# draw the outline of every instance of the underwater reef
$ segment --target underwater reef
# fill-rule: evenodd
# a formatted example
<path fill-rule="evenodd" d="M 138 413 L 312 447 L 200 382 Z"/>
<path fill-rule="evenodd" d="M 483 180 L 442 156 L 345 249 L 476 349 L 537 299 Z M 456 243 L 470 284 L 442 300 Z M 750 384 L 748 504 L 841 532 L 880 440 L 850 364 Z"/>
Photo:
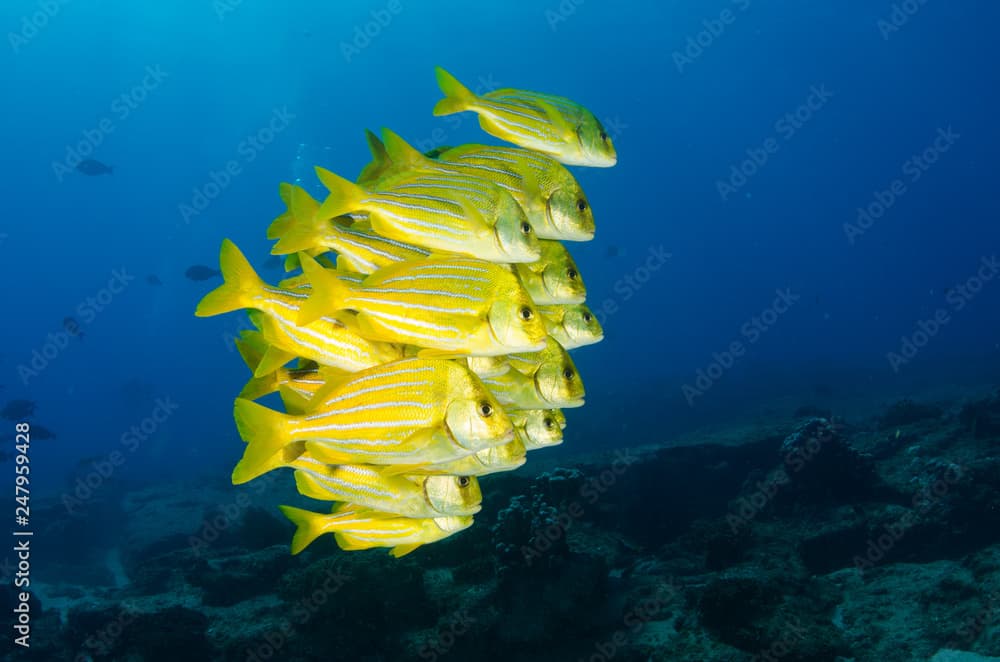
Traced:
<path fill-rule="evenodd" d="M 765 427 L 733 423 L 689 446 L 666 446 L 651 438 L 640 447 L 555 464 L 545 457 L 521 471 L 494 476 L 484 497 L 479 526 L 397 560 L 378 550 L 346 553 L 327 535 L 296 557 L 288 554 L 290 526 L 272 506 L 276 499 L 295 497 L 289 476 L 272 474 L 234 491 L 225 479 L 134 488 L 70 515 L 54 501 L 42 515 L 75 547 L 75 566 L 61 553 L 45 559 L 46 582 L 38 592 L 37 647 L 24 659 L 166 661 L 456 660 L 713 661 L 836 661 L 983 660 L 1000 655 L 1000 405 L 997 395 L 971 394 L 960 402 L 895 401 L 868 421 L 820 418 L 793 411 Z"/>

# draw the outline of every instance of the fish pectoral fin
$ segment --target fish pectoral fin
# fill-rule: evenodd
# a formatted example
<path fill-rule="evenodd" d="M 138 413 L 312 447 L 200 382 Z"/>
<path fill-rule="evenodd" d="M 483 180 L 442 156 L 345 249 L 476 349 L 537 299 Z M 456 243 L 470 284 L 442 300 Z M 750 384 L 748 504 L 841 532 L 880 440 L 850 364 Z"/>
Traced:
<path fill-rule="evenodd" d="M 335 534 L 335 539 L 339 547 L 345 551 L 355 551 L 372 548 L 372 543 L 358 539 L 345 533 L 337 532 Z"/>
<path fill-rule="evenodd" d="M 399 558 L 412 552 L 423 545 L 421 543 L 411 543 L 413 544 L 397 545 L 390 550 L 390 554 L 395 558 Z"/>
<path fill-rule="evenodd" d="M 382 475 L 387 477 L 400 476 L 416 473 L 431 465 L 419 464 L 408 465 L 395 464 L 391 465 L 387 465 L 381 472 Z"/>
<path fill-rule="evenodd" d="M 534 99 L 533 101 L 546 115 L 552 125 L 567 139 L 576 137 L 576 129 L 568 123 L 559 111 L 550 103 L 541 99 Z"/>
<path fill-rule="evenodd" d="M 272 345 L 267 348 L 254 372 L 254 377 L 260 378 L 272 373 L 296 358 L 296 354 L 276 347 Z"/>

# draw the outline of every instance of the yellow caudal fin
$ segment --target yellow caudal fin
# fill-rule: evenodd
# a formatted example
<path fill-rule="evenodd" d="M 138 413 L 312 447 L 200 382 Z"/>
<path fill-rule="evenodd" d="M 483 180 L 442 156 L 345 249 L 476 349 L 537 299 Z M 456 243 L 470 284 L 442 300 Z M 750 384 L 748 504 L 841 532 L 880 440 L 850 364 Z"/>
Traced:
<path fill-rule="evenodd" d="M 237 398 L 234 405 L 234 417 L 240 437 L 248 443 L 243 456 L 232 472 L 232 484 L 244 483 L 285 463 L 282 450 L 288 441 L 287 422 L 289 417 L 281 413 L 245 399 Z"/>
<path fill-rule="evenodd" d="M 285 227 L 276 245 L 272 248 L 271 253 L 275 255 L 284 255 L 302 251 L 319 249 L 321 253 L 326 250 L 322 243 L 324 232 L 329 221 L 317 215 L 319 204 L 302 187 L 293 186 L 291 192 L 291 220 Z M 269 228 L 268 237 L 272 235 Z"/>
<path fill-rule="evenodd" d="M 317 212 L 318 217 L 325 220 L 353 212 L 364 211 L 362 207 L 361 202 L 365 195 L 365 191 L 359 186 L 321 167 L 315 168 L 318 177 L 324 186 L 329 190 L 329 194 Z"/>
<path fill-rule="evenodd" d="M 468 110 L 476 100 L 476 95 L 463 85 L 453 76 L 440 67 L 436 67 L 435 72 L 438 84 L 445 98 L 438 101 L 433 110 L 433 115 L 438 116 L 448 115 Z"/>
<path fill-rule="evenodd" d="M 201 317 L 213 316 L 248 307 L 252 302 L 253 297 L 260 292 L 265 285 L 242 253 L 231 240 L 224 238 L 220 252 L 220 267 L 224 280 L 223 284 L 206 295 L 198 304 L 195 315 Z"/>
<path fill-rule="evenodd" d="M 291 196 L 291 192 L 293 185 L 282 181 L 279 185 L 279 194 L 286 206 L 286 210 L 272 221 L 267 230 L 267 239 L 276 239 L 283 235 L 292 222 Z"/>
<path fill-rule="evenodd" d="M 255 370 L 268 346 L 262 335 L 259 331 L 247 330 L 242 331 L 239 338 L 235 340 L 235 344 L 239 353 L 252 373 Z"/>
<path fill-rule="evenodd" d="M 308 324 L 328 314 L 347 307 L 345 300 L 351 293 L 349 286 L 337 278 L 335 274 L 321 266 L 316 260 L 307 254 L 301 252 L 300 260 L 303 270 L 311 285 L 311 296 L 300 306 L 297 323 L 301 326 Z"/>
<path fill-rule="evenodd" d="M 408 143 L 397 134 L 387 128 L 383 128 L 382 135 L 385 149 L 393 164 L 402 169 L 411 170 L 425 170 L 429 167 L 435 167 L 435 163 Z"/>
<path fill-rule="evenodd" d="M 272 345 L 267 348 L 254 372 L 254 377 L 258 378 L 262 378 L 273 373 L 298 356 L 292 352 L 276 347 Z"/>
<path fill-rule="evenodd" d="M 263 377 L 253 377 L 248 381 L 237 397 L 248 400 L 255 400 L 276 391 L 279 387 L 277 373 L 271 373 Z"/>
<path fill-rule="evenodd" d="M 279 385 L 278 390 L 279 394 L 287 412 L 291 414 L 302 414 L 311 410 L 313 406 L 311 398 L 304 395 L 287 385 Z"/>
<path fill-rule="evenodd" d="M 279 508 L 286 517 L 297 527 L 291 542 L 291 551 L 293 555 L 298 554 L 317 538 L 328 531 L 329 515 L 318 513 L 280 504 Z"/>

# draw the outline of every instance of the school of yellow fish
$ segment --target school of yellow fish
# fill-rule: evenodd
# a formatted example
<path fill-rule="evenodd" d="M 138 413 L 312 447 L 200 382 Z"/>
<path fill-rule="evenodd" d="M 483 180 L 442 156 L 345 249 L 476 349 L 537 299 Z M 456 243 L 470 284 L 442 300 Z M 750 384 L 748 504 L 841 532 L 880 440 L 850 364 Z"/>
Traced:
<path fill-rule="evenodd" d="M 330 532 L 345 551 L 387 546 L 396 558 L 469 527 L 482 504 L 479 477 L 524 465 L 527 452 L 561 443 L 566 420 L 560 409 L 582 406 L 585 389 L 567 350 L 601 341 L 604 332 L 584 303 L 586 292 L 581 275 L 563 242 L 587 241 L 594 236 L 594 218 L 587 198 L 565 165 L 609 167 L 617 161 L 610 137 L 591 112 L 567 98 L 513 89 L 476 95 L 439 67 L 436 76 L 443 95 L 433 115 L 475 111 L 484 131 L 516 147 L 468 144 L 424 155 L 391 131 L 367 135 L 373 158 L 354 183 L 318 166 L 315 172 L 330 193 L 321 203 L 299 186 L 282 183 L 278 189 L 287 208 L 267 229 L 275 255 L 286 255 L 286 270 L 301 268 L 301 274 L 272 285 L 263 281 L 233 242 L 224 239 L 219 260 L 225 282 L 199 302 L 195 315 L 210 316 L 246 308 L 256 330 L 243 332 L 236 345 L 253 374 L 234 404 L 234 418 L 246 448 L 231 477 L 236 485 L 278 468 L 290 467 L 301 495 L 335 504 L 327 514 L 281 505 L 281 510 L 297 527 L 290 550 L 297 554 L 320 535 Z M 276 411 L 253 401 L 277 391 L 286 411 Z"/>

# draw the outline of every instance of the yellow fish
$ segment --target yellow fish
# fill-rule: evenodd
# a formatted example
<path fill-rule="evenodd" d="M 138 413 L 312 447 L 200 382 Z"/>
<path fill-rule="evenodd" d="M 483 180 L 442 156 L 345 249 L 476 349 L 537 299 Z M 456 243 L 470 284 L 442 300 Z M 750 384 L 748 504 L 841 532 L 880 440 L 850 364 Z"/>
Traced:
<path fill-rule="evenodd" d="M 532 374 L 525 374 L 516 369 L 511 369 L 499 376 L 480 378 L 502 405 L 515 409 L 542 409 L 579 407 L 583 405 L 585 392 L 583 384 L 569 355 L 563 350 L 561 354 L 552 352 L 546 359 L 539 362 Z"/>
<path fill-rule="evenodd" d="M 435 159 L 422 154 L 393 132 L 384 129 L 384 143 L 367 131 L 369 144 L 375 160 L 369 167 L 384 180 L 399 172 L 423 172 L 459 175 L 489 182 L 507 191 L 522 207 L 530 224 L 539 238 L 578 241 L 588 241 L 594 237 L 594 217 L 588 201 L 578 183 L 565 167 L 550 157 L 530 150 L 479 145 L 466 145 L 446 150 Z"/>
<path fill-rule="evenodd" d="M 466 255 L 498 263 L 532 262 L 539 258 L 538 239 L 519 204 L 508 192 L 486 181 L 446 174 L 416 174 L 394 179 L 378 190 L 369 191 L 322 168 L 316 168 L 317 174 L 330 193 L 317 213 L 318 219 L 329 219 L 350 212 L 367 213 L 372 229 L 379 235 L 432 250 Z"/>
<path fill-rule="evenodd" d="M 282 223 L 278 231 L 269 232 L 269 238 L 281 238 L 270 252 L 277 255 L 307 251 L 311 252 L 315 249 L 332 250 L 338 252 L 338 265 L 343 270 L 355 271 L 366 274 L 393 263 L 427 257 L 431 253 L 426 249 L 376 234 L 367 222 L 356 222 L 347 217 L 328 219 L 318 214 L 319 204 L 300 186 L 292 186 L 289 220 Z"/>
<path fill-rule="evenodd" d="M 362 506 L 407 517 L 431 517 L 473 515 L 481 509 L 482 496 L 477 479 L 469 476 L 443 475 L 414 476 L 388 475 L 382 467 L 368 465 L 327 465 L 304 454 L 289 465 L 295 469 L 295 482 L 300 494 L 317 500 L 350 502 Z"/>
<path fill-rule="evenodd" d="M 558 445 L 563 442 L 563 430 L 566 424 L 565 415 L 558 409 L 550 409 L 548 410 L 527 410 L 510 412 L 510 416 L 515 428 L 515 433 L 528 451 Z"/>
<path fill-rule="evenodd" d="M 497 356 L 482 357 L 476 356 L 466 357 L 465 362 L 468 368 L 479 377 L 490 377 L 502 375 L 510 368 L 510 364 L 507 362 L 506 355 L 499 355 Z"/>
<path fill-rule="evenodd" d="M 520 146 L 547 154 L 564 164 L 600 167 L 609 167 L 615 165 L 617 158 L 615 149 L 605 129 L 592 113 L 582 106 L 564 97 L 506 88 L 497 90 L 478 96 L 442 68 L 436 67 L 437 83 L 445 97 L 436 104 L 432 114 L 439 116 L 468 111 L 478 113 L 481 128 L 489 134 Z"/>
<path fill-rule="evenodd" d="M 333 533 L 340 548 L 344 550 L 357 550 L 378 547 L 391 547 L 391 555 L 398 558 L 410 553 L 421 545 L 441 540 L 472 525 L 474 519 L 470 516 L 453 516 L 429 518 L 410 518 L 377 511 L 350 504 L 345 504 L 327 515 L 283 505 L 278 507 L 297 527 L 291 546 L 292 554 L 297 554 L 318 537 L 327 533 Z"/>
<path fill-rule="evenodd" d="M 541 244 L 541 258 L 533 263 L 512 265 L 532 300 L 538 305 L 569 304 L 583 303 L 586 297 L 586 289 L 577 267 L 567 249 L 559 241 L 543 240 Z"/>
<path fill-rule="evenodd" d="M 388 266 L 367 277 L 360 286 L 349 286 L 303 253 L 302 266 L 312 285 L 312 294 L 299 313 L 299 324 L 307 324 L 323 315 L 346 309 L 358 311 L 354 319 L 358 333 L 366 338 L 421 346 L 418 357 L 490 356 L 512 352 L 544 349 L 546 335 L 543 324 L 528 294 L 507 268 L 484 261 L 460 257 L 418 260 Z"/>
<path fill-rule="evenodd" d="M 297 356 L 313 360 L 321 364 L 349 371 L 360 370 L 402 357 L 401 347 L 371 341 L 355 334 L 341 321 L 331 316 L 320 316 L 301 326 L 296 325 L 301 306 L 309 299 L 310 291 L 287 290 L 270 286 L 261 279 L 237 247 L 228 239 L 223 242 L 220 254 L 220 266 L 225 282 L 204 297 L 196 308 L 196 316 L 203 317 L 216 315 L 244 308 L 251 308 L 266 314 L 255 314 L 251 311 L 250 317 L 259 327 L 263 337 L 271 346 L 264 355 L 254 373 L 255 377 L 261 377 L 277 369 Z"/>
<path fill-rule="evenodd" d="M 390 473 L 406 473 L 414 476 L 422 474 L 442 474 L 456 476 L 482 476 L 502 472 L 514 470 L 523 465 L 526 460 L 526 445 L 517 435 L 513 441 L 500 445 L 478 451 L 468 456 L 442 463 L 418 466 L 396 466 L 388 468 Z"/>
<path fill-rule="evenodd" d="M 240 436 L 247 444 L 243 457 L 232 473 L 233 484 L 240 484 L 280 466 L 288 466 L 290 459 L 286 447 L 298 441 L 307 441 L 306 447 L 311 457 L 328 464 L 392 464 L 415 465 L 449 461 L 488 447 L 509 442 L 514 438 L 513 427 L 503 408 L 475 376 L 456 362 L 410 358 L 384 364 L 331 381 L 314 396 L 312 405 L 305 415 L 287 415 L 244 399 L 235 400 L 234 415 Z"/>
<path fill-rule="evenodd" d="M 600 342 L 604 337 L 602 328 L 596 317 L 585 304 L 564 304 L 561 305 L 538 306 L 538 310 L 542 317 L 548 334 L 557 340 L 562 346 L 568 350 Z"/>

